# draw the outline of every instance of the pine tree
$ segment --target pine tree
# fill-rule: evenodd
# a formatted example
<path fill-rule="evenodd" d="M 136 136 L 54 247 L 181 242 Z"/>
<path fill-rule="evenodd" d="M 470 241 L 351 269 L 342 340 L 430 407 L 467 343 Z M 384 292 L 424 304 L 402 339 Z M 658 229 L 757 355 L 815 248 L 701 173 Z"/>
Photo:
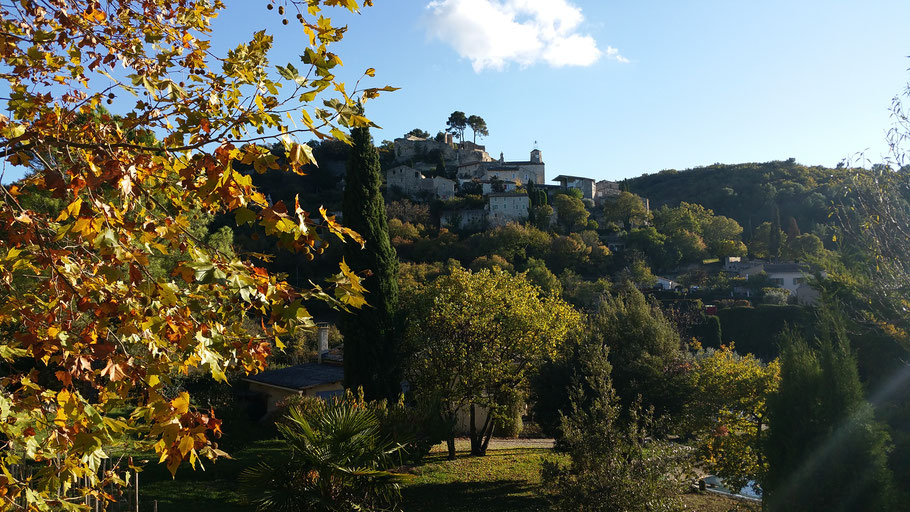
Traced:
<path fill-rule="evenodd" d="M 381 180 L 379 159 L 368 128 L 352 129 L 353 149 L 348 163 L 343 204 L 344 224 L 359 233 L 365 239 L 365 246 L 362 250 L 354 244 L 345 244 L 344 259 L 354 271 L 369 270 L 372 274 L 362 282 L 368 291 L 367 299 L 370 305 L 354 313 L 343 313 L 339 325 L 345 341 L 345 379 L 347 388 L 363 386 L 366 399 L 386 398 L 395 399 L 400 392 L 401 371 L 397 324 L 398 292 L 397 274 L 398 270 L 397 255 L 389 240 L 384 201 L 380 191 Z"/>
<path fill-rule="evenodd" d="M 785 336 L 786 345 L 781 357 L 781 381 L 779 392 L 770 399 L 768 412 L 770 429 L 766 454 L 770 469 L 765 482 L 765 507 L 771 511 L 812 511 L 893 510 L 892 475 L 886 464 L 890 441 L 887 433 L 875 419 L 872 406 L 865 401 L 854 358 L 840 320 L 830 313 L 822 315 L 822 331 L 817 341 L 818 348 L 813 348 L 797 334 L 789 331 Z"/>

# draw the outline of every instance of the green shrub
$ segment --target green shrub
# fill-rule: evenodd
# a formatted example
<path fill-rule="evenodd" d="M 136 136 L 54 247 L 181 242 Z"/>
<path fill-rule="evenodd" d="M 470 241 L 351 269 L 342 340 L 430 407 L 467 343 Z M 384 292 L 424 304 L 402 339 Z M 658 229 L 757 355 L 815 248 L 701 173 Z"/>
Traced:
<path fill-rule="evenodd" d="M 541 474 L 543 489 L 551 503 L 551 509 L 559 511 L 649 512 L 657 510 L 673 511 L 683 509 L 679 497 L 681 486 L 679 478 L 683 453 L 670 445 L 649 441 L 650 414 L 640 415 L 640 404 L 636 403 L 631 407 L 626 421 L 620 420 L 620 405 L 610 379 L 611 367 L 607 359 L 608 348 L 597 345 L 587 347 L 581 373 L 571 394 L 570 414 L 562 418 L 557 447 L 569 454 L 570 462 L 566 465 L 554 459 L 544 461 Z"/>
<path fill-rule="evenodd" d="M 278 423 L 278 430 L 292 450 L 288 459 L 276 466 L 262 462 L 243 471 L 239 477 L 246 499 L 260 511 L 294 511 L 301 510 L 333 512 L 395 510 L 400 499 L 399 485 L 405 476 L 387 471 L 398 463 L 394 456 L 402 448 L 385 439 L 380 430 L 380 423 L 375 413 L 358 401 L 342 398 L 305 412 L 295 407 L 291 407 L 287 420 Z"/>

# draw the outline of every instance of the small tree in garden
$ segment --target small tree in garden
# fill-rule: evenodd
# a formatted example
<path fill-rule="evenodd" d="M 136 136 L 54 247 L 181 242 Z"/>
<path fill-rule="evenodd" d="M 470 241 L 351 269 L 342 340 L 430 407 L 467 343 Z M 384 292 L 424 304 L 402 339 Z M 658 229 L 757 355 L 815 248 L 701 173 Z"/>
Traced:
<path fill-rule="evenodd" d="M 496 416 L 507 413 L 517 391 L 525 387 L 529 376 L 546 354 L 552 355 L 569 336 L 579 328 L 580 315 L 558 297 L 541 295 L 540 290 L 529 283 L 522 273 L 515 276 L 498 269 L 471 272 L 457 268 L 449 275 L 441 277 L 421 291 L 411 309 L 411 323 L 408 336 L 414 355 L 411 361 L 409 379 L 419 399 L 439 403 L 441 415 L 454 426 L 459 411 L 470 413 L 471 453 L 483 456 L 494 430 Z M 454 431 L 448 438 L 450 458 L 454 458 Z M 483 420 L 479 419 L 479 411 L 488 411 Z"/>
<path fill-rule="evenodd" d="M 592 343 L 582 349 L 582 366 L 570 394 L 569 414 L 562 416 L 557 448 L 569 454 L 570 462 L 565 465 L 556 460 L 545 460 L 542 470 L 542 486 L 551 503 L 551 509 L 560 511 L 649 512 L 656 510 L 684 510 L 678 496 L 682 486 L 676 477 L 681 474 L 682 455 L 668 446 L 646 441 L 650 425 L 650 413 L 642 415 L 639 403 L 635 402 L 622 421 L 620 403 L 611 383 L 611 366 L 608 359 L 609 347 Z"/>

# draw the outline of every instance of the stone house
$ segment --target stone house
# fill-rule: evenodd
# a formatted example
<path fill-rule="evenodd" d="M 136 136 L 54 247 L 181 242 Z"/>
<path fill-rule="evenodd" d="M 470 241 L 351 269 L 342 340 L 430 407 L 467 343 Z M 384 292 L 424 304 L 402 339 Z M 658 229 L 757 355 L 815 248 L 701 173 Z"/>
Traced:
<path fill-rule="evenodd" d="M 463 162 L 458 165 L 457 174 L 460 181 L 483 180 L 489 180 L 496 179 L 514 183 L 518 185 L 525 185 L 532 181 L 538 185 L 543 184 L 545 180 L 545 165 L 542 159 L 542 154 L 538 149 L 531 150 L 528 161 L 505 161 L 501 153 L 499 160 Z"/>
<path fill-rule="evenodd" d="M 451 199 L 455 193 L 455 181 L 442 177 L 426 178 L 420 171 L 405 165 L 401 165 L 389 169 L 386 174 L 386 186 L 391 189 L 396 188 L 409 197 L 429 196 L 437 199 L 446 200 Z"/>
<path fill-rule="evenodd" d="M 595 183 L 595 192 L 594 197 L 595 201 L 600 201 L 619 196 L 621 192 L 619 187 L 619 183 L 606 180 L 601 180 Z"/>
<path fill-rule="evenodd" d="M 527 194 L 511 192 L 505 193 L 493 193 L 488 195 L 487 211 L 489 224 L 493 226 L 500 226 L 515 221 L 523 221 L 527 219 L 530 205 L 530 201 Z"/>
<path fill-rule="evenodd" d="M 594 199 L 596 192 L 595 180 L 589 178 L 576 176 L 560 175 L 552 180 L 560 183 L 561 188 L 568 190 L 569 189 L 580 189 L 584 199 Z"/>

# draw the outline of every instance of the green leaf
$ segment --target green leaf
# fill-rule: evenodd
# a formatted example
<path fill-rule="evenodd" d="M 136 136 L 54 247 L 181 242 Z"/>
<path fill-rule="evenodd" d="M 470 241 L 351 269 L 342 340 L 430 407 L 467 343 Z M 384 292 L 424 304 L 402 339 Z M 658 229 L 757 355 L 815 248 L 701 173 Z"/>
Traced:
<path fill-rule="evenodd" d="M 256 213 L 249 209 L 244 207 L 240 207 L 235 212 L 235 218 L 237 225 L 241 225 L 248 224 L 255 222 L 257 217 Z"/>

